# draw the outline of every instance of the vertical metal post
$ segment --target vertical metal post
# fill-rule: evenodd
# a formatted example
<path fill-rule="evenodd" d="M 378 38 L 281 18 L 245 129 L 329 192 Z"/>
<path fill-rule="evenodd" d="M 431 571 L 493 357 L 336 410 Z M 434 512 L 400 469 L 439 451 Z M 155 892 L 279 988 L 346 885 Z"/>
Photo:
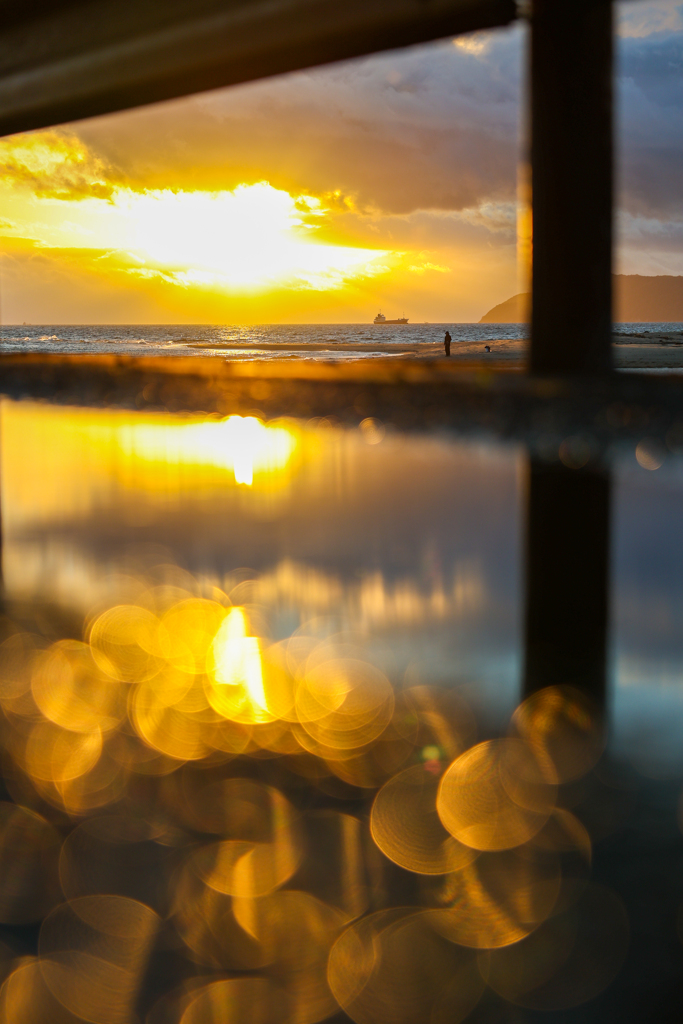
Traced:
<path fill-rule="evenodd" d="M 530 368 L 533 373 L 576 374 L 602 373 L 611 369 L 612 130 L 612 0 L 532 0 L 531 23 L 531 149 L 533 204 L 533 256 L 531 349 Z"/>
<path fill-rule="evenodd" d="M 599 469 L 569 469 L 562 465 L 549 465 L 531 458 L 529 465 L 526 552 L 525 689 L 527 694 L 547 686 L 569 684 L 589 694 L 598 706 L 604 705 L 607 655 L 610 513 L 610 479 L 607 471 Z"/>

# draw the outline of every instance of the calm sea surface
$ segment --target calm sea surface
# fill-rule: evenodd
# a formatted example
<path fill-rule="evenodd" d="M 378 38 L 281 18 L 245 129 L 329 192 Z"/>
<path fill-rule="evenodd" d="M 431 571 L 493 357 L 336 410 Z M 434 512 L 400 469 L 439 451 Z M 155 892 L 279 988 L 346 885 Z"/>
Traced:
<path fill-rule="evenodd" d="M 500 339 L 524 339 L 528 334 L 528 325 L 518 324 L 431 323 L 427 324 L 410 324 L 398 327 L 360 324 L 281 325 L 277 324 L 249 325 L 9 325 L 0 327 L 0 352 L 101 353 L 175 355 L 214 355 L 222 349 L 193 346 L 244 342 L 244 348 L 229 350 L 233 356 L 277 357 L 280 353 L 261 349 L 264 344 L 329 344 L 329 349 L 312 351 L 311 358 L 349 357 L 376 357 L 377 353 L 347 353 L 343 347 L 350 344 L 383 342 L 389 346 L 403 342 L 441 342 L 447 328 L 455 341 L 484 342 Z M 619 332 L 636 333 L 683 331 L 682 323 L 617 324 Z M 298 358 L 307 356 L 297 351 Z"/>

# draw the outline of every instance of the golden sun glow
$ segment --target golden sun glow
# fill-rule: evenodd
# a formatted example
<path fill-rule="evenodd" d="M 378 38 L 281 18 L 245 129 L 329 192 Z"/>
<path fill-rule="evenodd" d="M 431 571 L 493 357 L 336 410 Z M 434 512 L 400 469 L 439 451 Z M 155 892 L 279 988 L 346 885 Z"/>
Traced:
<path fill-rule="evenodd" d="M 215 164 L 198 150 L 196 169 L 171 147 L 148 159 L 114 134 L 89 142 L 93 124 L 84 135 L 70 126 L 0 139 L 0 257 L 3 273 L 3 320 L 9 324 L 163 324 L 368 323 L 379 307 L 409 316 L 411 324 L 451 319 L 452 295 L 467 296 L 469 313 L 460 319 L 477 319 L 487 307 L 490 279 L 499 275 L 500 261 L 492 257 L 488 234 L 513 231 L 511 217 L 492 217 L 476 208 L 461 215 L 431 207 L 404 212 L 401 192 L 385 210 L 347 178 L 344 158 L 328 177 L 308 172 L 306 165 L 284 171 L 277 151 L 242 162 L 236 153 Z M 381 160 L 372 172 L 383 180 Z"/>
<path fill-rule="evenodd" d="M 282 468 L 288 461 L 296 444 L 292 433 L 282 428 L 263 425 L 257 418 L 234 415 L 222 421 L 207 421 L 184 424 L 148 424 L 142 420 L 120 424 L 118 431 L 117 444 L 127 460 L 157 463 L 181 463 L 187 466 L 209 466 L 233 471 L 236 484 L 253 485 L 254 473 L 268 473 Z"/>
<path fill-rule="evenodd" d="M 266 180 L 217 191 L 181 188 L 133 188 L 78 139 L 58 132 L 42 132 L 0 140 L 0 186 L 3 212 L 13 217 L 1 226 L 30 235 L 41 247 L 107 251 L 94 257 L 129 276 L 160 281 L 180 287 L 242 292 L 262 291 L 276 287 L 335 290 L 354 278 L 374 277 L 388 268 L 378 263 L 388 250 L 321 242 L 315 236 L 330 212 L 319 198 L 275 188 Z"/>
<path fill-rule="evenodd" d="M 341 285 L 348 274 L 372 273 L 371 261 L 386 255 L 386 251 L 320 244 L 312 238 L 316 226 L 311 220 L 322 217 L 325 212 L 320 201 L 311 197 L 293 197 L 265 182 L 216 193 L 160 190 L 137 193 L 119 189 L 114 198 L 114 207 L 131 220 L 132 248 L 161 266 L 172 268 L 176 280 L 181 284 L 247 287 L 286 283 L 330 287 Z"/>
<path fill-rule="evenodd" d="M 213 708 L 230 719 L 247 722 L 254 721 L 267 721 L 269 717 L 263 679 L 259 641 L 257 637 L 249 635 L 245 614 L 241 608 L 235 607 L 228 612 L 213 641 L 209 657 L 209 668 L 216 685 L 210 686 L 206 693 Z"/>
<path fill-rule="evenodd" d="M 254 500 L 268 500 L 285 487 L 301 437 L 293 425 L 265 424 L 255 417 L 234 415 L 222 420 L 191 418 L 179 421 L 170 414 L 64 408 L 6 400 L 0 403 L 0 436 L 5 444 L 3 470 L 5 487 L 12 493 L 12 511 L 5 510 L 5 529 L 10 527 L 13 513 L 22 522 L 59 520 L 93 511 L 110 494 L 113 480 L 119 492 L 142 495 L 148 500 L 165 502 L 185 486 L 197 494 L 213 486 L 230 486 L 251 494 Z M 34 476 L 25 472 L 27 458 L 33 466 L 38 453 L 49 453 Z M 73 481 L 73 485 L 65 489 L 64 480 Z"/>

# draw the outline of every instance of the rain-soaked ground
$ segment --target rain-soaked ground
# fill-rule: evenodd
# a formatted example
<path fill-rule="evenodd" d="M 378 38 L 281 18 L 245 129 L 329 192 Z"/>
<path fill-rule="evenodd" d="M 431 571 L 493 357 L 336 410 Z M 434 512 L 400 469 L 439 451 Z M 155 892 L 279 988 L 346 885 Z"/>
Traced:
<path fill-rule="evenodd" d="M 683 430 L 672 401 L 611 399 L 600 417 L 562 437 L 564 419 L 486 415 L 469 431 L 423 403 L 420 430 L 373 414 L 374 391 L 349 416 L 272 415 L 262 410 L 194 412 L 8 398 L 0 404 L 0 478 L 4 594 L 0 654 L 3 802 L 0 809 L 0 1024 L 313 1024 L 325 1020 L 377 1024 L 678 1021 L 683 993 L 683 838 L 678 804 L 683 786 Z M 563 560 L 575 519 L 579 538 L 604 535 L 608 568 L 608 629 L 602 636 L 605 669 L 592 639 L 584 674 L 566 650 L 567 675 L 530 676 L 530 540 L 535 477 L 550 469 L 575 503 L 548 533 L 547 558 Z M 588 650 L 580 607 L 593 601 L 600 576 L 579 559 L 551 578 L 550 610 L 570 595 L 569 648 Z M 584 481 L 594 479 L 606 502 L 581 506 Z"/>

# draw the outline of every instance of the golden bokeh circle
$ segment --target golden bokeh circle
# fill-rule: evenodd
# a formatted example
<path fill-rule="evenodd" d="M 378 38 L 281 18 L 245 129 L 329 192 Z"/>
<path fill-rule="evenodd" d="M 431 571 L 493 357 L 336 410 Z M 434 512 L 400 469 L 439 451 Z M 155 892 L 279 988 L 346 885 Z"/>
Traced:
<path fill-rule="evenodd" d="M 473 860 L 476 855 L 472 848 L 464 845 L 447 832 L 440 820 L 436 808 L 436 800 L 440 779 L 426 764 L 418 764 L 404 770 L 385 783 L 376 796 L 372 807 L 370 823 L 373 840 L 384 854 L 396 864 L 415 873 L 441 875 L 465 866 Z"/>
<path fill-rule="evenodd" d="M 441 781 L 437 798 L 437 810 L 444 827 L 460 842 L 475 849 L 491 851 L 509 849 L 523 844 L 540 830 L 554 809 L 556 797 L 556 787 L 541 766 L 530 747 L 517 739 L 487 740 L 465 752 L 450 765 Z"/>

